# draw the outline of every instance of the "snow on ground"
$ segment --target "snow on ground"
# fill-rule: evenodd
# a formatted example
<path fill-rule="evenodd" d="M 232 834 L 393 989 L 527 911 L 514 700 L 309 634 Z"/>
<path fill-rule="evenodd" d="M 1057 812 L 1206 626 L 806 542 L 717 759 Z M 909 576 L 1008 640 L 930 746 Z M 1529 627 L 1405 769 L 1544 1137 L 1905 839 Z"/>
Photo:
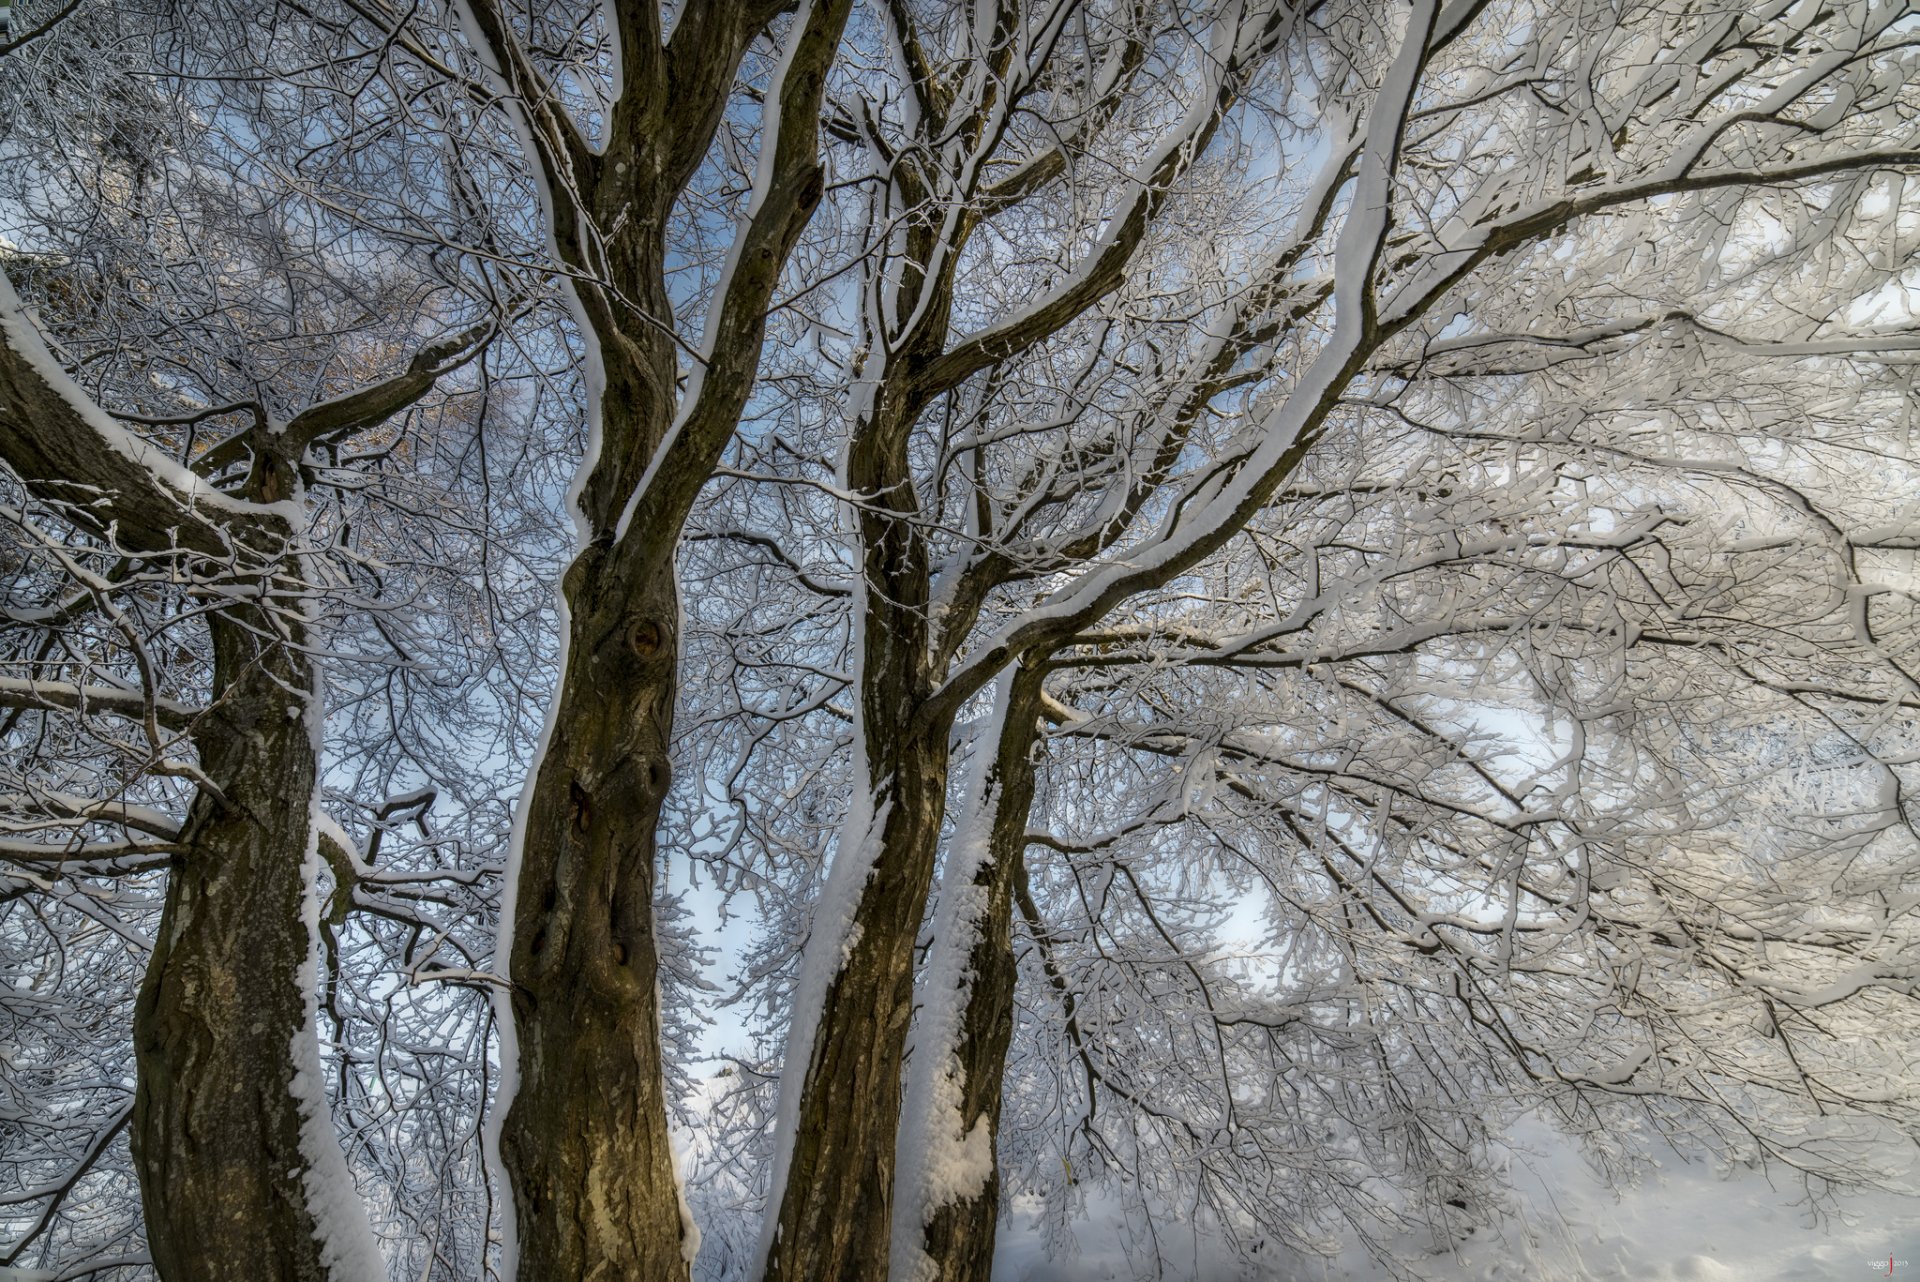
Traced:
<path fill-rule="evenodd" d="M 1796 1182 L 1743 1169 L 1723 1179 L 1707 1164 L 1672 1155 L 1616 1196 L 1567 1144 L 1538 1127 L 1517 1133 L 1512 1176 L 1521 1213 L 1496 1232 L 1481 1229 L 1451 1252 L 1427 1250 L 1412 1270 L 1424 1282 L 1820 1282 L 1890 1276 L 1920 1280 L 1920 1197 L 1868 1193 L 1841 1203 L 1836 1214 L 1815 1221 Z M 1093 1208 L 1075 1235 L 1080 1250 L 1074 1259 L 1046 1261 L 1031 1214 L 1005 1217 L 996 1259 L 995 1282 L 1115 1282 L 1140 1276 L 1121 1248 L 1122 1228 L 1111 1205 Z M 1188 1242 L 1181 1250 L 1188 1264 L 1163 1276 L 1207 1282 L 1270 1278 L 1296 1282 L 1373 1282 L 1391 1275 L 1354 1246 L 1332 1261 L 1298 1259 L 1255 1272 Z"/>

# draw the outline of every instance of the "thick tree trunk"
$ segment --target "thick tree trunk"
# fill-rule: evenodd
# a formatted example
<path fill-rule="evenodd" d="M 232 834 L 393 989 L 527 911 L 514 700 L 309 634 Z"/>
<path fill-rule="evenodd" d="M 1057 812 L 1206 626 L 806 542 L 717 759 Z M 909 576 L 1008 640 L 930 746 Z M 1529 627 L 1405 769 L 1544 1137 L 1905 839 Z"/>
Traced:
<path fill-rule="evenodd" d="M 320 1072 L 310 985 L 315 945 L 306 921 L 315 873 L 311 807 L 318 769 L 309 719 L 313 685 L 309 662 L 289 646 L 263 645 L 255 629 L 218 614 L 211 619 L 218 699 L 195 732 L 201 768 L 221 794 L 202 789 L 182 834 L 183 851 L 170 873 L 161 925 L 134 1016 L 137 1081 L 131 1135 L 152 1257 L 164 1282 L 376 1282 L 386 1276 L 334 1137 Z"/>
<path fill-rule="evenodd" d="M 810 1048 L 774 1238 L 767 1260 L 765 1278 L 812 1282 L 817 1279 L 883 1279 L 888 1269 L 894 1163 L 903 1058 L 913 999 L 913 948 L 930 884 L 944 804 L 948 748 L 944 733 L 910 741 L 876 767 L 875 815 L 882 816 L 872 871 L 858 902 L 844 962 L 826 989 L 815 1026 L 796 1029 L 788 1053 Z"/>
<path fill-rule="evenodd" d="M 204 785 L 189 811 L 168 880 L 160 926 L 134 1011 L 135 1093 L 129 1133 L 152 1259 L 163 1282 L 378 1282 L 386 1271 L 332 1128 L 314 1026 L 317 866 L 312 806 L 317 782 L 317 678 L 298 631 L 281 636 L 286 617 L 237 604 L 209 616 L 215 700 L 191 731 Z M 0 274 L 0 453 L 39 499 L 83 505 L 67 509 L 81 525 L 144 553 L 209 556 L 229 571 L 243 563 L 270 577 L 297 536 L 280 504 L 297 497 L 286 460 L 262 457 L 242 499 L 180 483 L 185 473 L 150 470 L 147 447 L 136 444 L 63 375 L 9 284 Z"/>
<path fill-rule="evenodd" d="M 852 3 L 835 0 L 800 6 L 782 39 L 775 77 L 764 89 L 758 178 L 713 297 L 697 351 L 675 339 L 676 300 L 667 280 L 667 227 L 726 113 L 745 52 L 790 5 L 770 2 L 680 5 L 668 32 L 658 5 L 613 5 L 620 94 L 596 128 L 585 131 L 514 30 L 504 4 L 476 0 L 462 8 L 519 112 L 545 190 L 557 254 L 576 271 L 570 290 L 589 361 L 599 431 L 573 499 L 586 547 L 568 573 L 569 647 L 546 746 L 524 803 L 508 971 L 517 1081 L 501 1127 L 500 1154 L 513 1187 L 522 1277 L 529 1282 L 686 1278 L 695 1242 L 677 1188 L 666 1122 L 652 915 L 657 827 L 666 795 L 680 628 L 673 554 L 686 519 L 737 427 L 758 370 L 768 311 L 789 255 L 825 191 L 817 144 L 823 92 Z"/>
<path fill-rule="evenodd" d="M 861 621 L 856 686 L 862 731 L 854 779 L 872 805 L 857 807 L 843 835 L 805 959 L 788 1042 L 782 1094 L 783 1177 L 773 1192 L 764 1274 L 767 1282 L 885 1278 L 889 1264 L 895 1153 L 905 1045 L 913 1007 L 914 945 L 926 907 L 945 809 L 952 718 L 926 716 L 930 686 L 928 602 L 931 584 L 926 546 L 916 531 L 905 449 L 912 410 L 892 400 L 879 406 L 867 428 L 855 430 L 847 465 L 849 485 L 858 492 L 886 495 L 894 511 L 875 505 L 859 511 L 864 586 L 853 607 Z"/>
<path fill-rule="evenodd" d="M 668 1135 L 661 1061 L 653 912 L 656 829 L 669 784 L 668 753 L 675 690 L 678 605 L 668 539 L 666 551 L 652 567 L 623 565 L 599 546 L 588 547 L 568 573 L 565 588 L 571 612 L 568 658 L 551 734 L 528 797 L 513 926 L 510 977 L 520 1079 L 502 1127 L 502 1155 L 511 1178 L 520 1238 L 520 1276 L 527 1282 L 554 1280 L 661 1282 L 688 1276 L 693 1242 L 683 1217 Z"/>
<path fill-rule="evenodd" d="M 952 920 L 955 938 L 935 941 L 934 949 L 965 950 L 959 994 L 928 994 L 928 1005 L 942 1001 L 963 1003 L 951 1044 L 953 1084 L 958 1086 L 957 1102 L 938 1101 L 908 1093 L 907 1111 L 943 1109 L 953 1116 L 930 1119 L 933 1126 L 957 1124 L 965 1133 L 984 1125 L 990 1166 L 979 1186 L 915 1207 L 917 1224 L 897 1218 L 894 1231 L 904 1248 L 895 1251 L 894 1282 L 990 1282 L 1000 1189 L 997 1150 L 1004 1070 L 1013 1027 L 1016 972 L 1011 931 L 1014 887 L 1024 850 L 1035 784 L 1034 746 L 1043 670 L 1023 666 L 1014 672 L 993 759 L 967 803 L 991 807 L 991 814 L 958 817 L 956 829 L 972 822 L 986 826 L 986 853 L 966 874 L 965 901 L 970 908 Z M 914 1177 L 910 1163 L 937 1160 L 929 1145 L 901 1157 L 901 1179 Z M 928 969 L 943 976 L 953 971 L 935 963 Z M 922 1182 L 935 1179 L 934 1172 L 919 1172 Z M 918 1235 L 916 1251 L 906 1235 Z"/>

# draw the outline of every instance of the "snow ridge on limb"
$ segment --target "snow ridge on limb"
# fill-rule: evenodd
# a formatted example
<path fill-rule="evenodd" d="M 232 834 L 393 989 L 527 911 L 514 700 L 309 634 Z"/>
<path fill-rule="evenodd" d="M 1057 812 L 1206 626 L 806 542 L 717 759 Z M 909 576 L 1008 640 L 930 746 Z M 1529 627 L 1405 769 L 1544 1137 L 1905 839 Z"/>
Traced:
<path fill-rule="evenodd" d="M 972 749 L 958 803 L 961 808 L 938 884 L 930 954 L 919 977 L 920 1003 L 908 1044 L 908 1065 L 896 1159 L 891 1276 L 898 1282 L 921 1282 L 936 1275 L 924 1248 L 923 1233 L 938 1208 L 981 1195 L 994 1171 L 993 1136 L 986 1117 L 965 1117 L 959 1041 L 973 981 L 971 962 L 988 906 L 988 889 L 980 880 L 993 861 L 993 826 L 1001 800 L 998 751 L 1013 697 L 1014 674 L 1005 672 L 996 679 L 991 712 L 971 731 Z"/>
<path fill-rule="evenodd" d="M 0 706 L 19 708 L 55 708 L 76 713 L 91 712 L 109 713 L 138 721 L 152 713 L 159 725 L 175 730 L 186 729 L 203 711 L 164 697 L 149 697 L 145 692 L 123 688 L 15 678 L 0 678 Z"/>
<path fill-rule="evenodd" d="M 1038 605 L 985 643 L 947 679 L 931 706 L 945 712 L 981 688 L 1011 655 L 1056 644 L 1144 588 L 1161 583 L 1227 543 L 1295 467 L 1358 368 L 1375 333 L 1371 276 L 1382 252 L 1390 220 L 1390 187 L 1404 121 L 1413 101 L 1438 7 L 1432 0 L 1422 0 L 1414 5 L 1398 55 L 1370 110 L 1350 209 L 1334 251 L 1335 315 L 1333 336 L 1258 430 L 1257 442 L 1244 464 L 1231 472 L 1214 472 L 1182 503 L 1172 505 L 1160 531 L 1145 547 L 1131 550 L 1126 559 L 1104 563 Z"/>
<path fill-rule="evenodd" d="M 81 515 L 103 503 L 98 523 L 116 525 L 124 539 L 146 551 L 181 546 L 212 557 L 229 555 L 233 538 L 252 528 L 285 540 L 305 519 L 294 502 L 259 504 L 230 496 L 113 421 L 74 383 L 51 352 L 4 273 L 0 271 L 0 452 L 24 479 L 54 498 L 65 498 Z"/>
<path fill-rule="evenodd" d="M 365 1282 L 386 1277 L 387 1266 L 337 1137 L 319 1052 L 319 963 L 323 948 L 320 927 L 322 859 L 319 848 L 323 814 L 316 796 L 309 801 L 309 837 L 303 868 L 304 892 L 301 911 L 311 948 L 297 978 L 307 1017 L 290 1039 L 288 1053 L 294 1072 L 288 1087 L 297 1102 L 300 1121 L 300 1150 L 306 1161 L 299 1175 L 305 1201 L 321 1246 L 320 1260 L 335 1282 Z M 312 715 L 317 739 L 319 715 Z"/>
<path fill-rule="evenodd" d="M 983 687 L 1010 654 L 1048 648 L 1105 615 L 1129 596 L 1167 581 L 1221 547 L 1295 470 L 1338 400 L 1381 344 L 1410 325 L 1451 288 L 1495 255 L 1543 238 L 1579 218 L 1666 195 L 1723 188 L 1796 183 L 1833 175 L 1920 163 L 1920 152 L 1910 147 L 1869 148 L 1776 165 L 1699 170 L 1698 164 L 1733 122 L 1758 113 L 1742 112 L 1697 123 L 1661 166 L 1631 180 L 1553 199 L 1521 201 L 1503 181 L 1491 180 L 1475 192 L 1472 208 L 1506 210 L 1472 227 L 1457 244 L 1446 240 L 1376 301 L 1376 269 L 1384 272 L 1392 175 L 1424 61 L 1438 46 L 1455 37 L 1484 6 L 1457 3 L 1437 16 L 1432 5 L 1416 7 L 1395 63 L 1368 113 L 1361 167 L 1352 185 L 1351 204 L 1333 255 L 1335 305 L 1332 335 L 1260 424 L 1253 444 L 1235 466 L 1216 470 L 1188 488 L 1156 531 L 1122 557 L 1097 563 L 974 648 L 974 658 L 954 670 L 934 704 L 936 711 L 957 705 Z M 1767 110 L 1781 110 L 1820 85 L 1844 59 L 1828 58 L 1764 98 Z M 1863 48 L 1900 18 L 1906 6 L 1880 8 L 1858 38 Z"/>
<path fill-rule="evenodd" d="M 768 202 L 776 197 L 789 204 L 792 192 L 810 181 L 816 189 L 821 181 L 817 162 L 811 152 L 813 122 L 789 131 L 784 125 L 788 82 L 798 61 L 809 73 L 825 77 L 817 66 L 820 43 L 837 30 L 829 5 L 817 15 L 815 0 L 803 0 L 793 17 L 764 102 L 761 145 L 751 192 L 736 227 L 713 294 L 699 347 L 692 355 L 680 407 L 631 492 L 612 531 L 616 541 L 623 540 L 664 465 L 681 457 L 676 443 L 696 417 L 708 420 L 704 435 L 711 438 L 721 422 L 731 423 L 739 411 L 726 408 L 745 398 L 722 380 L 712 403 L 707 399 L 707 378 L 717 356 L 740 352 L 746 334 L 764 323 L 764 306 L 774 282 L 739 278 L 744 260 L 770 257 L 793 219 L 793 210 L 777 210 L 780 220 L 769 216 Z M 803 224 L 819 197 L 801 199 Z M 789 134 L 806 136 L 809 146 L 803 151 Z"/>

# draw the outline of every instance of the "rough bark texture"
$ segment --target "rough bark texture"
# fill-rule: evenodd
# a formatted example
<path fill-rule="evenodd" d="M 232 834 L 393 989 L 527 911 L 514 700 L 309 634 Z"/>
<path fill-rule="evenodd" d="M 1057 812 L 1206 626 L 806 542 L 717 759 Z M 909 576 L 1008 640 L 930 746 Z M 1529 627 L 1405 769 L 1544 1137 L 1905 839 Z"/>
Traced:
<path fill-rule="evenodd" d="M 768 307 L 789 254 L 824 193 L 817 144 L 821 99 L 851 0 L 818 0 L 783 35 L 792 53 L 768 105 L 766 184 L 743 228 L 730 275 L 715 290 L 702 359 L 682 392 L 672 297 L 665 280 L 669 212 L 709 151 L 746 50 L 790 4 L 783 0 L 687 0 L 667 36 L 655 4 L 613 5 L 623 86 L 596 151 L 494 0 L 471 0 L 472 28 L 519 107 L 550 202 L 556 250 L 576 275 L 577 318 L 603 372 L 598 449 L 576 492 L 585 545 L 565 579 L 570 641 L 550 737 L 527 799 L 512 929 L 509 975 L 519 1080 L 503 1123 L 500 1152 L 512 1185 L 520 1242 L 519 1275 L 528 1282 L 686 1278 L 689 1268 L 666 1121 L 652 911 L 658 822 L 670 782 L 668 752 L 676 692 L 679 603 L 673 575 L 679 532 L 737 426 L 757 372 Z"/>
<path fill-rule="evenodd" d="M 212 616 L 218 702 L 193 733 L 202 768 L 225 800 L 202 788 L 182 835 L 183 850 L 170 874 L 160 928 L 133 1021 L 138 1080 L 130 1135 L 154 1265 L 165 1282 L 250 1282 L 264 1278 L 325 1282 L 321 1237 L 307 1207 L 293 1048 L 309 1017 L 298 976 L 312 945 L 301 911 L 307 889 L 310 810 L 317 768 L 306 715 L 311 682 L 307 661 L 285 647 L 263 647 L 255 631 L 228 617 Z"/>
<path fill-rule="evenodd" d="M 312 948 L 303 914 L 316 760 L 307 716 L 315 679 L 310 662 L 268 612 L 236 606 L 208 618 L 214 657 L 213 707 L 190 728 L 201 774 L 210 781 L 191 806 L 169 878 L 158 937 L 136 1006 L 133 1032 L 137 1071 L 131 1142 L 154 1266 L 166 1282 L 328 1279 L 319 1229 L 307 1207 L 299 1099 L 293 1091 L 296 1037 L 306 1036 L 307 998 L 298 979 Z M 289 542 L 282 515 L 254 505 L 284 500 L 291 481 L 285 469 L 260 468 L 242 500 L 188 492 L 142 465 L 140 443 L 125 437 L 60 375 L 9 285 L 0 283 L 0 454 L 39 498 L 86 505 L 69 510 L 78 522 L 140 551 L 240 557 L 269 574 Z"/>
<path fill-rule="evenodd" d="M 667 750 L 672 723 L 677 609 L 670 563 L 632 599 L 611 589 L 605 555 L 590 547 L 566 577 L 572 620 L 569 659 L 552 736 L 529 797 L 511 965 L 521 1079 L 501 1133 L 520 1225 L 521 1277 L 529 1279 L 671 1279 L 688 1275 L 661 1076 L 652 907 L 656 826 L 669 782 Z"/>
<path fill-rule="evenodd" d="M 830 1035 L 814 1036 L 775 1240 L 764 1275 L 769 1279 L 884 1279 L 888 1273 L 895 1139 L 898 1127 L 903 1053 L 913 1002 L 912 948 L 926 898 L 944 805 L 946 746 L 944 733 L 934 740 L 918 742 L 888 760 L 894 774 L 875 804 L 889 807 L 879 858 L 856 913 L 860 936 L 822 1003 L 819 1027 Z"/>
<path fill-rule="evenodd" d="M 1035 767 L 1030 755 L 1036 738 L 1042 669 L 1023 667 L 1016 672 L 1008 714 L 996 752 L 997 799 L 990 839 L 991 860 L 978 871 L 975 882 L 987 888 L 986 905 L 969 959 L 970 984 L 957 1048 L 963 1081 L 961 1114 L 968 1126 L 984 1116 L 997 1153 L 1005 1063 L 1013 1026 L 1016 969 L 1012 946 L 1013 893 L 1024 851 L 1035 784 Z M 978 1195 L 939 1207 L 926 1225 L 922 1246 L 933 1270 L 915 1282 L 990 1282 L 1000 1189 L 998 1161 Z"/>
<path fill-rule="evenodd" d="M 913 1001 L 913 945 L 925 911 L 944 815 L 951 717 L 929 720 L 923 715 L 930 691 L 927 550 L 912 521 L 913 487 L 895 483 L 907 474 L 907 433 L 915 408 L 903 397 L 882 402 L 867 430 L 857 432 L 849 460 L 849 481 L 856 491 L 886 496 L 896 506 L 869 505 L 859 513 L 867 593 L 859 686 L 867 759 L 873 813 L 886 815 L 872 869 L 854 914 L 855 943 L 822 1000 L 818 1026 L 789 1038 L 790 1056 L 811 1042 L 787 1173 L 764 1277 L 771 1280 L 885 1278 L 889 1264 L 894 1166 L 904 1054 Z"/>

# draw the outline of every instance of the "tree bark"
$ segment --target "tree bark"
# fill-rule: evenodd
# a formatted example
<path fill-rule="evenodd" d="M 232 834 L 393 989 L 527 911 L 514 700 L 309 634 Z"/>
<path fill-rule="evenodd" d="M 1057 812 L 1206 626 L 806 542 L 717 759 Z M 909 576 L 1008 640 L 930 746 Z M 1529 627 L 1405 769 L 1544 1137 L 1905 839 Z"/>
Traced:
<path fill-rule="evenodd" d="M 875 809 L 886 808 L 878 856 L 855 915 L 854 942 L 822 1002 L 817 1026 L 800 1032 L 789 1052 L 811 1045 L 776 1230 L 764 1273 L 767 1279 L 885 1279 L 889 1261 L 895 1137 L 898 1128 L 901 1072 L 913 997 L 913 947 L 931 877 L 944 803 L 947 748 L 944 733 L 890 757 L 892 777 L 880 781 Z"/>
<path fill-rule="evenodd" d="M 208 617 L 214 659 L 213 706 L 190 725 L 203 784 L 190 808 L 167 884 L 159 932 L 134 1010 L 136 1081 L 130 1133 L 151 1255 L 164 1282 L 239 1282 L 264 1277 L 361 1282 L 385 1273 L 330 1125 L 313 1026 L 312 992 L 301 982 L 315 961 L 307 914 L 314 885 L 312 811 L 318 768 L 313 729 L 317 683 L 298 630 L 267 609 L 236 604 Z M 140 552 L 176 555 L 190 575 L 194 555 L 210 556 L 227 569 L 247 563 L 266 585 L 293 540 L 279 503 L 292 479 L 282 471 L 258 473 L 243 499 L 212 490 L 130 438 L 61 373 L 11 287 L 0 276 L 0 454 L 37 498 L 59 504 L 80 525 Z"/>
<path fill-rule="evenodd" d="M 335 1145 L 312 1027 L 314 994 L 300 980 L 313 964 L 313 942 L 304 917 L 314 875 L 311 803 L 318 774 L 308 704 L 315 695 L 310 661 L 288 645 L 271 641 L 270 622 L 212 615 L 217 703 L 193 731 L 202 771 L 219 791 L 200 790 L 182 834 L 183 851 L 170 872 L 160 928 L 133 1020 L 137 1078 L 130 1134 L 152 1257 L 164 1282 L 245 1282 L 268 1277 L 296 1282 L 367 1282 L 367 1270 L 381 1266 L 358 1208 L 315 1196 L 316 1188 L 349 1180 L 336 1146 L 330 1157 L 317 1144 Z M 309 1121 L 317 1135 L 302 1143 Z"/>
<path fill-rule="evenodd" d="M 520 1275 L 529 1281 L 686 1278 L 694 1244 L 679 1196 L 667 1128 L 653 925 L 658 825 L 670 783 L 668 754 L 677 686 L 680 607 L 674 576 L 679 532 L 737 427 L 758 370 L 768 310 L 788 257 L 825 191 L 817 144 L 822 95 L 852 0 L 793 5 L 786 0 L 695 1 L 679 6 L 669 35 L 655 5 L 613 5 L 622 88 L 597 151 L 494 0 L 468 0 L 469 30 L 518 110 L 547 199 L 557 255 L 573 270 L 574 315 L 605 384 L 596 390 L 597 439 L 574 496 L 584 547 L 564 579 L 569 641 L 547 742 L 523 805 L 510 933 L 508 1051 L 518 1061 L 499 1141 L 518 1222 Z M 748 47 L 790 9 L 778 76 L 763 96 L 761 175 L 681 391 L 681 351 L 666 270 L 670 212 L 710 150 Z"/>
<path fill-rule="evenodd" d="M 965 1005 L 955 1046 L 961 1089 L 960 1116 L 969 1127 L 985 1123 L 995 1157 L 988 1177 L 977 1192 L 931 1208 L 923 1227 L 917 1273 L 894 1282 L 990 1282 L 1000 1194 L 997 1154 L 1005 1064 L 1013 1027 L 1016 969 L 1012 946 L 1013 893 L 1024 852 L 1035 785 L 1035 767 L 1031 754 L 1037 736 L 1042 668 L 1022 665 L 1011 677 L 1013 686 L 992 769 L 989 858 L 973 872 L 972 883 L 985 894 L 968 955 Z M 896 1232 L 912 1231 L 913 1226 L 896 1224 Z"/>
<path fill-rule="evenodd" d="M 952 719 L 923 716 L 930 691 L 928 551 L 912 520 L 913 490 L 893 482 L 906 475 L 906 435 L 912 412 L 896 400 L 880 405 L 870 430 L 857 432 L 847 467 L 852 488 L 892 499 L 892 511 L 876 503 L 859 512 L 865 589 L 853 606 L 864 613 L 857 683 L 864 749 L 855 786 L 868 790 L 878 834 L 845 830 L 836 860 L 868 860 L 861 842 L 878 842 L 843 939 L 817 930 L 806 965 L 832 964 L 831 952 L 845 948 L 815 1012 L 796 1009 L 788 1046 L 788 1075 L 804 1061 L 786 1168 L 764 1270 L 767 1281 L 885 1277 L 889 1266 L 895 1150 L 905 1046 L 913 1005 L 914 946 L 927 901 L 944 817 Z"/>
<path fill-rule="evenodd" d="M 678 605 L 670 560 L 627 592 L 621 570 L 600 547 L 590 547 L 569 571 L 565 586 L 571 612 L 569 654 L 549 742 L 529 795 L 511 958 L 511 1004 L 518 1042 L 520 1081 L 502 1126 L 502 1154 L 512 1173 L 523 1279 L 672 1279 L 689 1275 L 691 1226 L 683 1222 L 669 1141 L 660 1054 L 653 905 L 657 824 L 669 784 L 668 745 L 672 726 Z"/>

